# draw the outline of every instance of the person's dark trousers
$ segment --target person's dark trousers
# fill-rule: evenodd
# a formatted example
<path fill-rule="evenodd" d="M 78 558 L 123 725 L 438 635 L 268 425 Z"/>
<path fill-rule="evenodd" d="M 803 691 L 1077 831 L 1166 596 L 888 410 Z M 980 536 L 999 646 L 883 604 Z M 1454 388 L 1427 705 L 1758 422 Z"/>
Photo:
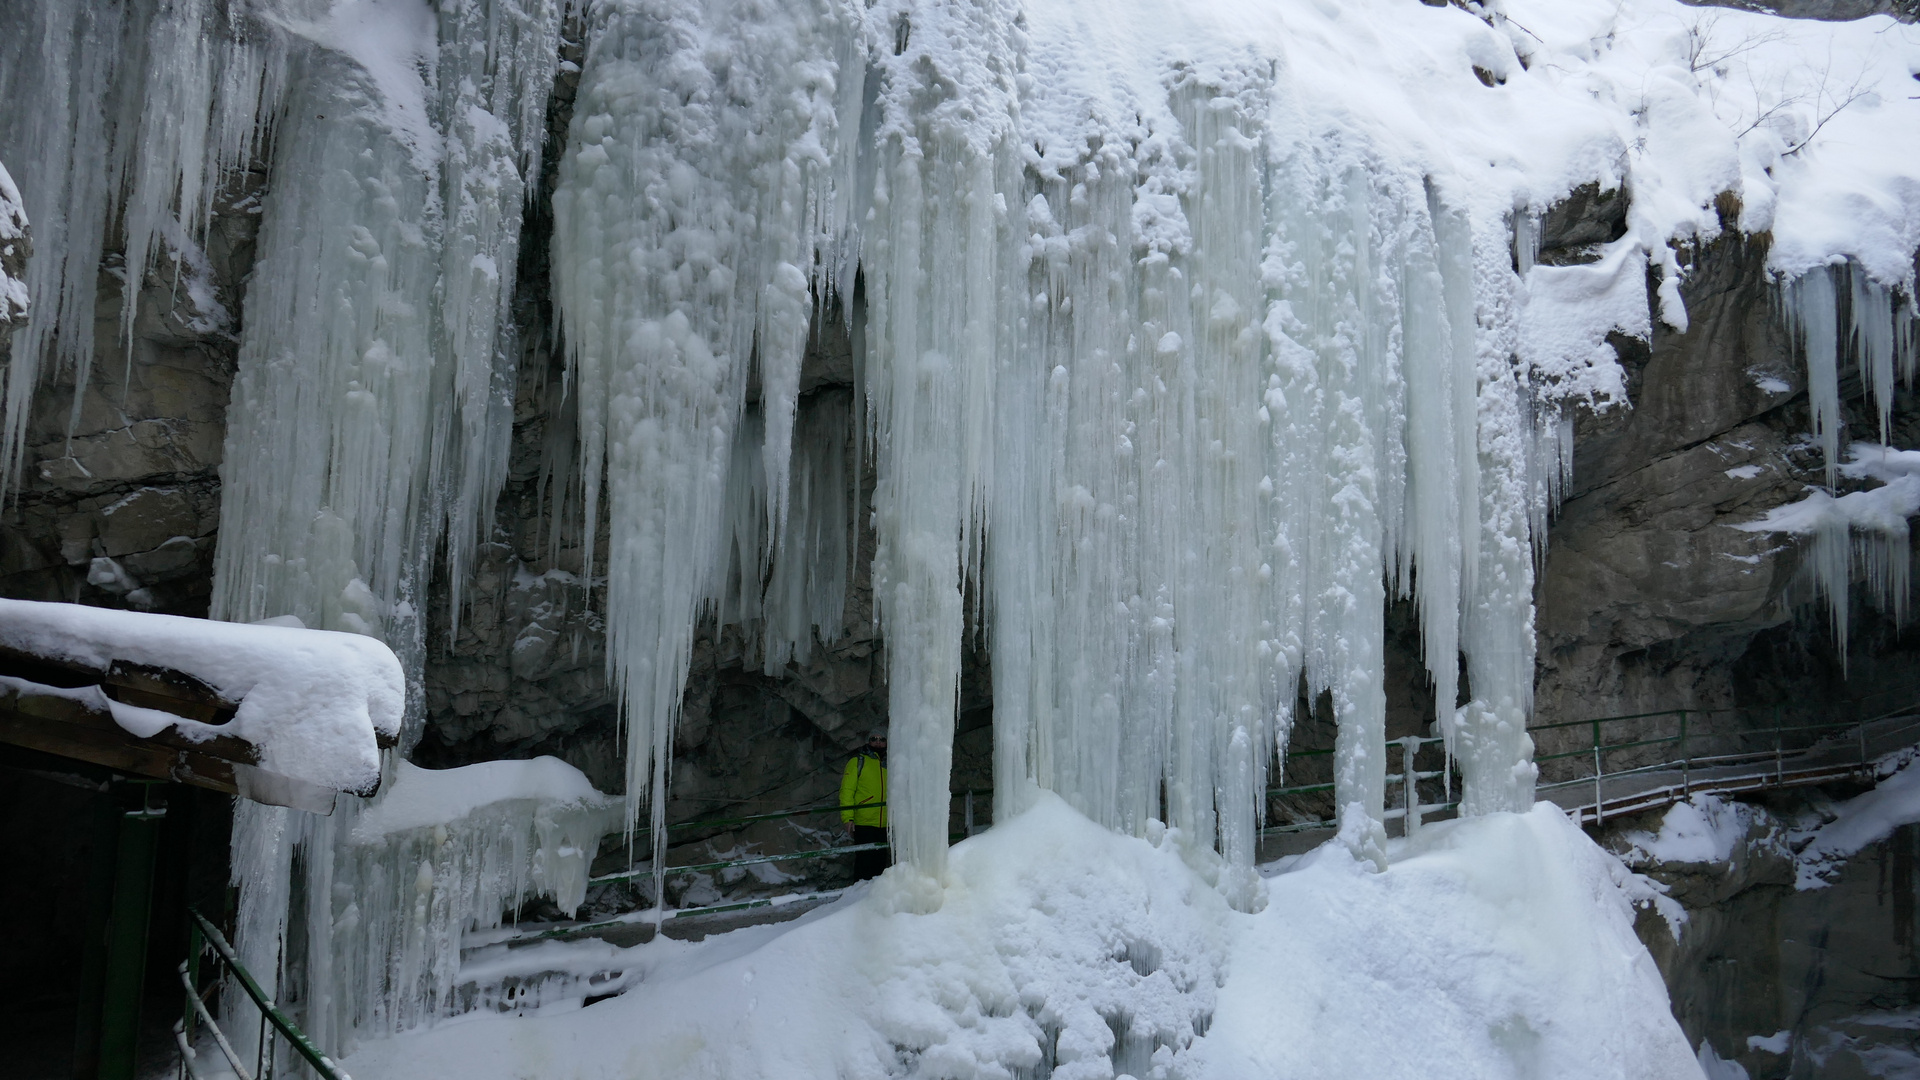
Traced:
<path fill-rule="evenodd" d="M 878 876 L 891 865 L 890 848 L 883 847 L 853 853 L 855 878 L 861 880 Z M 879 826 L 853 825 L 852 844 L 859 845 L 873 843 L 886 844 L 888 840 L 887 828 Z"/>

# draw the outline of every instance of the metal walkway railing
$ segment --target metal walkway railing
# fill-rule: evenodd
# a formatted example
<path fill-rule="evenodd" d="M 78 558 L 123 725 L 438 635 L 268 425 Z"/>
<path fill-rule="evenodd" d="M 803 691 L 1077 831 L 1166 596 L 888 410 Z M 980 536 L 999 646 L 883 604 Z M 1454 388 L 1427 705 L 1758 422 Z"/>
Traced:
<path fill-rule="evenodd" d="M 277 1040 L 281 1040 L 323 1080 L 350 1080 L 347 1074 L 322 1052 L 285 1015 L 238 960 L 222 932 L 196 910 L 187 909 L 191 920 L 189 956 L 177 969 L 187 999 L 181 1020 L 175 1023 L 174 1034 L 180 1053 L 178 1080 L 203 1080 L 195 1045 L 198 1026 L 202 1025 L 238 1080 L 270 1080 L 275 1075 Z M 250 1068 L 211 1015 L 204 998 L 220 984 L 217 979 L 200 989 L 200 959 L 208 951 L 223 965 L 262 1017 Z"/>
<path fill-rule="evenodd" d="M 1886 754 L 1920 740 L 1920 695 L 1906 688 L 1895 692 L 1910 704 L 1864 721 L 1788 724 L 1782 709 L 1682 709 L 1533 725 L 1529 730 L 1539 742 L 1546 733 L 1579 731 L 1588 735 L 1587 746 L 1541 754 L 1535 759 L 1548 774 L 1536 788 L 1539 797 L 1556 803 L 1582 824 L 1682 801 L 1697 791 L 1727 793 L 1814 784 L 1860 776 Z M 1420 769 L 1417 756 L 1444 741 L 1439 737 L 1407 736 L 1388 743 L 1398 750 L 1399 771 L 1389 773 L 1385 821 L 1401 823 L 1403 835 L 1417 832 L 1425 819 L 1457 809 L 1450 761 Z M 887 846 L 878 843 L 832 846 L 666 867 L 667 876 L 846 855 Z M 653 921 L 725 913 L 833 897 L 839 890 L 801 896 L 761 897 L 651 913 Z M 672 832 L 718 829 L 854 809 L 835 804 L 729 818 L 689 821 L 666 826 Z M 1334 828 L 1335 817 L 1305 817 L 1259 830 L 1262 837 Z M 632 914 L 608 920 L 537 930 L 527 938 L 578 934 L 633 921 Z M 1314 796 L 1334 790 L 1332 781 L 1269 787 L 1268 797 Z M 1335 752 L 1332 748 L 1301 748 L 1287 752 L 1288 765 L 1312 767 Z M 651 863 L 591 878 L 596 885 L 651 876 Z M 991 792 L 970 790 L 953 795 L 964 802 L 965 836 L 974 833 L 974 798 Z M 1421 784 L 1445 792 L 1439 802 L 1422 801 Z M 1771 724 L 1753 723 L 1770 716 Z"/>
<path fill-rule="evenodd" d="M 1575 773 L 1538 784 L 1539 797 L 1555 802 L 1582 824 L 1603 822 L 1606 818 L 1658 808 L 1703 792 L 1724 794 L 1814 785 L 1848 779 L 1870 779 L 1880 759 L 1920 740 L 1920 705 L 1910 704 L 1864 720 L 1823 723 L 1788 723 L 1783 710 L 1771 710 L 1772 724 L 1754 725 L 1751 710 L 1677 710 L 1538 725 L 1529 730 L 1580 732 L 1587 746 L 1539 755 L 1535 761 L 1554 771 Z"/>

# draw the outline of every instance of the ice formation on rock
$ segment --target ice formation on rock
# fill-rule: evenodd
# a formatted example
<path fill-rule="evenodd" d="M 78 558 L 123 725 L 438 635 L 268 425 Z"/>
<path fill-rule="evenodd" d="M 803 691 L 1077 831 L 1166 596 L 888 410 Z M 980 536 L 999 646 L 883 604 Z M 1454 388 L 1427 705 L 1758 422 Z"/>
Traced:
<path fill-rule="evenodd" d="M 295 1009 L 305 1032 L 336 1053 L 347 1053 L 362 1038 L 405 1030 L 456 1011 L 462 934 L 498 927 L 532 897 L 548 897 L 569 914 L 581 903 L 598 843 L 623 817 L 620 801 L 597 793 L 578 770 L 550 757 L 431 771 L 398 762 L 381 793 L 371 801 L 355 800 L 328 818 L 242 801 L 236 804 L 234 862 L 240 893 L 238 940 L 243 962 L 254 972 L 281 971 L 281 1003 Z M 259 1015 L 230 994 L 229 1030 L 251 1033 Z M 304 924 L 289 921 L 304 911 Z"/>
<path fill-rule="evenodd" d="M 736 4 L 729 19 L 708 20 L 700 3 L 612 3 L 595 5 L 590 56 L 582 78 L 555 200 L 555 292 L 573 362 L 586 521 L 596 521 L 604 497 L 613 545 L 607 555 L 608 645 L 627 728 L 628 790 L 662 792 L 697 619 L 729 576 L 729 469 L 737 459 L 760 479 L 740 482 L 765 497 L 762 535 L 747 536 L 738 571 L 756 581 L 789 530 L 791 464 L 800 367 L 814 304 L 809 292 L 817 264 L 834 281 L 851 216 L 853 155 L 839 145 L 857 129 L 861 69 L 851 12 L 818 2 Z M 761 394 L 757 420 L 741 425 L 749 369 L 757 369 Z M 654 798 L 651 835 L 664 844 L 664 798 Z M 736 438 L 756 429 L 765 435 L 736 456 Z M 758 513 L 735 498 L 735 512 Z M 590 527 L 585 559 L 595 558 Z"/>
<path fill-rule="evenodd" d="M 1779 532 L 1808 538 L 1799 580 L 1814 599 L 1824 601 L 1844 664 L 1853 582 L 1864 577 L 1871 601 L 1903 625 L 1911 602 L 1911 528 L 1908 519 L 1920 514 L 1920 450 L 1895 450 L 1883 444 L 1855 443 L 1848 461 L 1833 466 L 1832 471 L 1850 480 L 1871 480 L 1879 485 L 1838 495 L 1817 488 L 1798 501 L 1775 508 L 1759 519 L 1735 527 L 1748 531 Z"/>
<path fill-rule="evenodd" d="M 230 174 L 247 164 L 267 135 L 286 65 L 284 38 L 267 22 L 282 8 L 314 7 L 314 0 L 132 0 L 112 4 L 53 3 L 13 4 L 0 14 L 0 74 L 5 101 L 34 105 L 9 108 L 0 119 L 0 157 L 14 168 L 42 255 L 29 264 L 26 286 L 36 313 L 14 342 L 6 383 L 4 427 L 0 427 L 0 492 L 13 488 L 33 389 L 48 369 L 70 370 L 83 390 L 94 358 L 95 303 L 103 251 L 118 250 L 124 257 L 116 272 L 130 301 L 122 306 L 120 332 L 130 343 L 138 289 L 150 265 L 164 250 L 176 266 L 196 260 L 215 196 Z"/>
<path fill-rule="evenodd" d="M 1166 826 L 1225 857 L 1218 884 L 1236 905 L 1258 905 L 1251 864 L 1266 780 L 1303 702 L 1332 701 L 1342 837 L 1377 867 L 1385 859 L 1383 606 L 1391 594 L 1416 601 L 1438 720 L 1462 769 L 1465 813 L 1524 809 L 1531 799 L 1532 570 L 1570 453 L 1569 408 L 1624 398 L 1609 334 L 1651 334 L 1644 271 L 1656 268 L 1661 319 L 1685 327 L 1677 241 L 1716 236 L 1734 191 L 1741 229 L 1770 230 L 1814 378 L 1816 430 L 1838 467 L 1838 358 L 1855 351 L 1884 426 L 1894 380 L 1912 369 L 1912 182 L 1907 40 L 1877 24 L 1794 27 L 1731 11 L 1709 26 L 1668 0 L 1509 0 L 1472 11 L 1372 0 L 1330 5 L 978 0 L 598 0 L 579 6 L 586 56 L 555 195 L 554 289 L 572 369 L 545 476 L 587 543 L 586 591 L 605 558 L 610 660 L 627 730 L 629 811 L 663 816 L 673 727 L 699 622 L 737 626 L 768 673 L 841 632 L 865 467 L 873 468 L 874 606 L 887 649 L 896 847 L 927 883 L 944 877 L 949 761 L 963 644 L 975 633 L 992 655 L 997 811 L 1009 819 L 1044 786 L 1105 827 L 1146 836 Z M 20 4 L 0 14 L 5 99 L 40 104 L 0 115 L 0 158 L 15 169 L 36 249 L 6 380 L 3 476 L 17 469 L 31 391 L 45 369 L 89 367 L 102 256 L 133 294 L 156 258 L 193 267 L 212 200 L 236 167 L 264 159 L 270 172 L 229 423 L 214 612 L 379 635 L 418 674 L 432 561 L 444 543 L 455 599 L 504 474 L 518 343 L 509 313 L 525 193 L 538 168 L 563 9 L 555 0 L 131 0 L 118 4 Z M 353 855 L 371 810 L 348 804 L 327 820 L 244 806 L 234 832 L 241 947 L 256 971 L 283 970 L 323 1042 L 424 1020 L 445 1002 L 445 943 L 502 904 L 450 852 L 492 852 L 529 875 L 546 847 L 506 842 L 485 813 L 448 821 L 442 849 Z M 1586 183 L 1633 191 L 1626 232 L 1584 266 L 1533 266 L 1539 215 Z M 326 961 L 353 920 L 439 942 L 357 1013 L 373 959 Z M 799 393 L 809 324 L 844 317 L 859 373 L 854 393 Z M 342 899 L 416 854 L 441 859 L 466 904 L 408 914 L 404 888 Z M 1888 481 L 1803 531 L 1847 541 L 1871 501 L 1889 587 L 1904 480 Z M 1808 57 L 1858 56 L 1875 108 L 1816 116 Z M 1752 35 L 1720 65 L 1689 66 L 1689 50 L 1720 31 Z M 1843 600 L 1849 555 L 1827 542 L 1826 590 Z M 902 884 L 910 907 L 938 894 Z"/>
<path fill-rule="evenodd" d="M 1805 357 L 1812 439 L 1821 449 L 1828 489 L 1840 478 L 1878 481 L 1881 486 L 1838 495 L 1819 489 L 1738 528 L 1808 537 L 1799 579 L 1787 598 L 1823 600 L 1845 665 L 1853 581 L 1864 577 L 1871 600 L 1903 624 L 1911 599 L 1909 518 L 1920 513 L 1920 452 L 1886 446 L 1898 380 L 1911 388 L 1920 358 L 1920 320 L 1916 320 L 1913 279 L 1889 286 L 1852 261 L 1837 261 L 1782 280 L 1781 305 L 1789 331 Z M 1879 442 L 1855 442 L 1846 461 L 1840 455 L 1842 360 L 1849 357 L 1876 419 Z"/>
<path fill-rule="evenodd" d="M 1505 215 L 1476 223 L 1421 175 L 1323 123 L 1269 59 L 1235 55 L 1101 76 L 1050 7 L 911 10 L 614 3 L 599 6 L 556 201 L 558 290 L 576 374 L 590 509 L 604 468 L 610 508 L 610 661 L 625 694 L 632 791 L 649 791 L 658 828 L 670 738 L 696 621 L 711 609 L 726 623 L 752 616 L 701 585 L 717 568 L 780 565 L 781 506 L 771 497 L 763 528 L 729 528 L 751 491 L 784 492 L 799 340 L 780 320 L 811 289 L 852 301 L 844 251 L 856 221 L 861 285 L 855 319 L 875 470 L 875 615 L 888 641 L 894 842 L 903 859 L 938 877 L 946 846 L 948 776 L 963 635 L 973 619 L 993 652 L 998 797 L 1012 810 L 1035 780 L 1107 825 L 1136 833 L 1164 819 L 1250 866 L 1269 764 L 1282 749 L 1297 701 L 1330 692 L 1339 723 L 1339 801 L 1360 845 L 1379 857 L 1385 761 L 1381 637 L 1387 587 L 1419 600 L 1441 714 L 1463 764 L 1469 810 L 1521 809 L 1530 802 L 1531 580 L 1537 505 L 1532 414 L 1558 400 L 1515 379 L 1517 293 Z M 1455 720 L 1458 656 L 1464 650 L 1476 698 Z M 761 419 L 742 420 L 745 385 L 758 364 Z M 840 209 L 857 186 L 865 217 Z"/>

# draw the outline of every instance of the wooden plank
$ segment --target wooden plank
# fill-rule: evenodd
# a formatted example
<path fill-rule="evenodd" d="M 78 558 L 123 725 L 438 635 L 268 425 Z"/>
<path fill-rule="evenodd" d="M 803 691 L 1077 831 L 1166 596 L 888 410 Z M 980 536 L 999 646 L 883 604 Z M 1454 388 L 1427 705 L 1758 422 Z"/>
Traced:
<path fill-rule="evenodd" d="M 213 724 L 226 723 L 236 712 L 239 705 L 199 678 L 177 670 L 116 659 L 103 669 L 74 660 L 46 657 L 0 645 L 0 674 L 52 687 L 74 689 L 98 685 L 111 699 Z"/>
<path fill-rule="evenodd" d="M 172 740 L 143 740 L 120 728 L 106 713 L 89 708 L 84 702 L 52 694 L 24 693 L 13 687 L 0 687 L 0 741 L 155 779 L 170 779 L 232 794 L 237 793 L 233 771 L 234 760 L 220 755 L 243 754 L 240 760 L 248 764 L 257 759 L 255 748 L 241 740 L 222 736 L 203 744 L 190 744 L 169 730 Z"/>

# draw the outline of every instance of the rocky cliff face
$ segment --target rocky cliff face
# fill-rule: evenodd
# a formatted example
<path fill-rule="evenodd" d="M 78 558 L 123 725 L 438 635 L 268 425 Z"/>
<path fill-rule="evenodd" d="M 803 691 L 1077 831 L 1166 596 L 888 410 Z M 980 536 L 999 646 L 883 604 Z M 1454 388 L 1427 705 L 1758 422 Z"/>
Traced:
<path fill-rule="evenodd" d="M 1920 886 L 1920 826 L 1906 825 L 1856 854 L 1819 887 L 1805 888 L 1795 849 L 1804 845 L 1807 830 L 1832 817 L 1834 800 L 1860 793 L 1859 787 L 1836 787 L 1778 794 L 1766 804 L 1732 808 L 1745 827 L 1723 857 L 1701 861 L 1659 860 L 1634 853 L 1632 831 L 1658 829 L 1658 814 L 1619 823 L 1599 838 L 1655 882 L 1685 916 L 1676 926 L 1651 905 L 1642 910 L 1636 927 L 1667 980 L 1674 1012 L 1693 1046 L 1709 1043 L 1717 1057 L 1738 1063 L 1755 1080 L 1905 1076 L 1920 1068 L 1920 1049 L 1915 1046 L 1916 1007 L 1920 1007 L 1920 955 L 1915 952 L 1915 889 Z"/>
<path fill-rule="evenodd" d="M 1554 527 L 1537 594 L 1539 642 L 1536 710 L 1542 720 L 1563 720 L 1670 709 L 1787 705 L 1816 712 L 1912 685 L 1920 641 L 1866 603 L 1855 603 L 1845 661 L 1819 610 L 1791 606 L 1803 552 L 1790 537 L 1735 529 L 1823 481 L 1823 460 L 1804 433 L 1810 430 L 1803 364 L 1787 335 L 1765 269 L 1767 238 L 1730 232 L 1689 254 L 1683 292 L 1690 319 L 1684 333 L 1657 323 L 1651 343 L 1619 340 L 1631 407 L 1577 418 L 1572 482 Z M 1858 373 L 1843 366 L 1843 440 L 1878 440 L 1877 424 L 1865 408 Z M 1909 386 L 1899 396 L 1889 442 L 1903 448 L 1920 445 L 1920 410 Z"/>
<path fill-rule="evenodd" d="M 0 589 L 9 597 L 66 601 L 204 616 L 209 597 L 226 411 L 237 350 L 243 282 L 252 265 L 261 173 L 252 173 L 220 200 L 206 251 L 176 252 L 138 281 L 138 313 L 130 340 L 120 335 L 127 271 L 110 252 L 103 266 L 96 315 L 96 350 L 80 393 L 72 371 L 41 387 L 34 402 L 17 494 L 0 510 Z"/>

